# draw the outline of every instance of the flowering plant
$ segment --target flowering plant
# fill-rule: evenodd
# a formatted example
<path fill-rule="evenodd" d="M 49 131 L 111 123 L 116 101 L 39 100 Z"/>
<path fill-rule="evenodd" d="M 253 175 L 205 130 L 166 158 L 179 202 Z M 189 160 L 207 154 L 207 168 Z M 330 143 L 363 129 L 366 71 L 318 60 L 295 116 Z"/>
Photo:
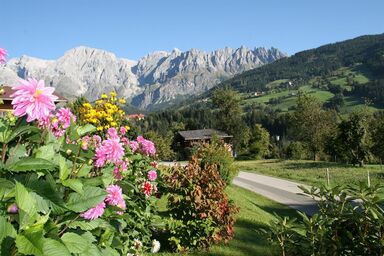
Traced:
<path fill-rule="evenodd" d="M 30 79 L 21 81 L 19 86 L 13 87 L 13 115 L 9 114 L 0 120 L 0 146 L 1 150 L 0 171 L 0 251 L 12 255 L 120 255 L 135 254 L 146 251 L 158 252 L 160 246 L 157 241 L 152 241 L 152 231 L 159 226 L 159 220 L 153 206 L 157 199 L 154 195 L 157 191 L 157 169 L 153 167 L 152 157 L 156 152 L 153 143 L 142 137 L 132 138 L 127 137 L 127 128 L 104 119 L 101 123 L 84 121 L 81 126 L 77 124 L 78 118 L 67 108 L 56 109 L 54 102 L 53 88 L 45 87 L 44 82 Z M 86 109 L 97 109 L 100 104 L 105 107 L 116 95 L 111 94 L 111 99 Z M 104 128 L 96 134 L 97 129 L 94 125 Z M 119 109 L 116 114 L 123 116 Z M 102 122 L 108 121 L 109 127 Z"/>

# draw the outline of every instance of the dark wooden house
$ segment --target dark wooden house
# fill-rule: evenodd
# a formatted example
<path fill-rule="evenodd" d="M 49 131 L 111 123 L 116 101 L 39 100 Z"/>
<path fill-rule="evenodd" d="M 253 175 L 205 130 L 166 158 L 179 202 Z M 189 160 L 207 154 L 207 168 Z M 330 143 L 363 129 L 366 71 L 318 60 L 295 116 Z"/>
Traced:
<path fill-rule="evenodd" d="M 220 131 L 213 129 L 203 129 L 199 130 L 192 130 L 182 131 L 178 132 L 179 137 L 178 141 L 180 141 L 183 146 L 186 147 L 190 147 L 194 145 L 195 144 L 205 142 L 209 142 L 214 136 L 221 140 L 225 142 L 229 142 L 229 141 L 233 136 L 227 134 L 221 131 Z"/>

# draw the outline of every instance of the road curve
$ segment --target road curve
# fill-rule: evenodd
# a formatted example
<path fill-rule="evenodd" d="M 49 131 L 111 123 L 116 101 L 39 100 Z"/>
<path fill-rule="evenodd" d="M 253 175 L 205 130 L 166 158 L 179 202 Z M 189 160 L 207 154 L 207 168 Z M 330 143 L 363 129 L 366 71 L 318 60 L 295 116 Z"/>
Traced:
<path fill-rule="evenodd" d="M 317 212 L 318 208 L 315 200 L 306 195 L 302 194 L 302 191 L 297 187 L 305 185 L 294 182 L 268 176 L 251 173 L 240 171 L 238 176 L 234 179 L 233 184 L 244 188 L 252 191 L 265 197 L 305 213 L 308 215 L 312 215 Z"/>

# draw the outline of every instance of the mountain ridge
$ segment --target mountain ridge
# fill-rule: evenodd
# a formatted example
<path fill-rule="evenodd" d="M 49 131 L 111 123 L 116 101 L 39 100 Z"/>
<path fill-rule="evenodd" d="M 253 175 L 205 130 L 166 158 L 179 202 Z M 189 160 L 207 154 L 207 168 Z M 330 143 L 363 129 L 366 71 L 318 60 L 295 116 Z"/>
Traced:
<path fill-rule="evenodd" d="M 19 78 L 33 77 L 37 79 L 44 79 L 47 85 L 55 86 L 58 92 L 69 98 L 73 98 L 82 95 L 91 100 L 96 99 L 102 92 L 114 90 L 132 102 L 134 106 L 144 109 L 154 107 L 159 104 L 167 104 L 180 98 L 203 93 L 224 80 L 246 70 L 257 67 L 287 56 L 276 48 L 268 49 L 261 47 L 251 50 L 243 46 L 235 49 L 228 47 L 209 52 L 193 49 L 184 52 L 176 48 L 170 52 L 156 51 L 147 55 L 136 61 L 117 57 L 114 53 L 99 49 L 83 46 L 79 46 L 65 52 L 63 56 L 55 60 L 46 60 L 24 55 L 18 58 L 11 59 L 4 67 L 0 67 L 0 83 L 15 84 Z"/>

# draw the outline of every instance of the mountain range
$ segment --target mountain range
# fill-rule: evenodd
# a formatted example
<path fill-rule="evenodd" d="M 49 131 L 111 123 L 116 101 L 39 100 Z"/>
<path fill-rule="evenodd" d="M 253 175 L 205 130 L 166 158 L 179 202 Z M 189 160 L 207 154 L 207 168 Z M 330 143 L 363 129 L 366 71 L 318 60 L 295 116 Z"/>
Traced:
<path fill-rule="evenodd" d="M 69 99 L 83 95 L 91 101 L 97 99 L 101 93 L 115 90 L 122 97 L 128 99 L 131 105 L 143 109 L 152 109 L 164 105 L 168 105 L 178 101 L 207 91 L 219 83 L 240 73 L 288 56 L 275 48 L 256 48 L 252 50 L 245 47 L 234 49 L 228 47 L 207 53 L 199 50 L 193 49 L 183 52 L 177 49 L 172 50 L 171 52 L 159 51 L 154 52 L 136 61 L 116 57 L 113 53 L 103 50 L 81 46 L 70 50 L 57 60 L 45 60 L 24 55 L 18 58 L 10 59 L 6 65 L 0 68 L 0 84 L 14 85 L 19 78 L 31 77 L 45 80 L 46 84 L 55 87 L 58 92 Z"/>

